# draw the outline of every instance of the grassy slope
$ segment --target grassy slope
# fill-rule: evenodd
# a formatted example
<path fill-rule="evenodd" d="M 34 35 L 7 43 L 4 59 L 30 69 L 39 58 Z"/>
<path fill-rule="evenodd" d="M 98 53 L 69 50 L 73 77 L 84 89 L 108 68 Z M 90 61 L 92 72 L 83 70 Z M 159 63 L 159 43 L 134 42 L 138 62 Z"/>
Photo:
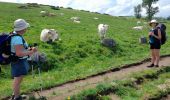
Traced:
<path fill-rule="evenodd" d="M 113 93 L 114 94 L 115 94 L 121 98 L 121 100 L 150 100 L 149 97 L 150 98 L 156 98 L 151 100 L 158 100 L 157 97 L 158 98 L 169 93 L 169 79 L 170 75 L 169 71 L 170 67 L 165 67 L 167 68 L 155 69 L 148 69 L 144 71 L 133 73 L 130 75 L 121 80 L 112 80 L 114 81 L 110 83 L 108 82 L 102 83 L 97 85 L 96 88 L 93 88 L 82 91 L 79 93 L 73 96 L 71 96 L 71 100 L 88 100 L 93 98 L 93 100 L 100 100 L 102 96 L 108 95 Z M 142 79 L 144 81 L 140 81 L 142 83 L 139 83 L 139 79 L 141 80 Z M 137 81 L 138 79 L 138 83 Z M 164 84 L 164 88 L 163 86 Z M 158 87 L 159 85 L 159 89 Z M 110 98 L 109 100 L 111 100 Z"/>
<path fill-rule="evenodd" d="M 158 77 L 158 79 L 152 80 L 145 80 L 141 85 L 137 86 L 137 89 L 127 86 L 125 87 L 120 87 L 118 94 L 122 99 L 123 100 L 143 100 L 147 98 L 153 98 L 162 97 L 160 96 L 168 94 L 169 89 L 169 85 L 167 84 L 169 84 L 168 79 L 169 81 L 170 73 L 168 72 L 166 73 L 160 74 Z M 162 85 L 168 85 L 168 86 L 160 88 L 157 87 Z M 159 100 L 157 99 L 150 99 L 153 100 Z"/>
<path fill-rule="evenodd" d="M 109 16 L 79 11 L 66 9 L 62 9 L 58 11 L 51 10 L 48 6 L 44 6 L 40 8 L 24 9 L 17 9 L 18 4 L 0 3 L 0 32 L 8 32 L 12 30 L 13 21 L 18 18 L 23 18 L 27 20 L 31 24 L 31 28 L 29 29 L 27 34 L 24 35 L 28 43 L 32 43 L 36 42 L 40 44 L 39 50 L 45 52 L 48 56 L 48 60 L 52 63 L 51 65 L 54 69 L 50 71 L 42 73 L 42 77 L 44 81 L 43 87 L 53 86 L 57 84 L 62 83 L 66 81 L 82 77 L 102 71 L 108 69 L 112 67 L 117 67 L 121 65 L 128 64 L 134 62 L 139 61 L 149 56 L 148 51 L 148 45 L 139 45 L 138 40 L 139 36 L 143 35 L 147 36 L 147 30 L 142 31 L 144 32 L 131 30 L 132 27 L 136 25 L 136 19 L 130 19 L 114 17 Z M 97 32 L 97 25 L 100 23 L 105 23 L 110 25 L 108 33 L 108 37 L 114 38 L 118 43 L 117 47 L 113 50 L 100 46 L 99 39 Z M 62 41 L 60 42 L 56 42 L 52 45 L 40 42 L 39 37 L 41 30 L 45 28 L 53 28 L 59 31 Z M 9 68 L 5 69 L 2 69 L 6 71 L 5 75 L 1 75 L 0 80 L 0 98 L 11 94 L 12 92 L 11 88 L 10 88 L 12 80 L 9 77 Z M 24 92 L 39 88 L 39 82 L 38 78 L 32 79 L 31 74 L 25 78 L 25 82 L 23 84 L 22 91 Z M 58 14 L 62 12 L 66 15 L 62 16 L 59 15 L 55 17 L 40 17 L 39 12 L 42 10 L 47 10 Z M 74 16 L 79 16 L 81 19 L 81 24 L 76 24 L 71 22 L 70 18 Z M 168 43 L 162 47 L 162 54 L 168 54 L 170 49 L 168 46 L 170 43 Z M 94 20 L 93 17 L 98 17 L 100 20 Z M 170 25 L 168 22 L 168 28 Z M 167 32 L 170 32 L 169 28 Z"/>

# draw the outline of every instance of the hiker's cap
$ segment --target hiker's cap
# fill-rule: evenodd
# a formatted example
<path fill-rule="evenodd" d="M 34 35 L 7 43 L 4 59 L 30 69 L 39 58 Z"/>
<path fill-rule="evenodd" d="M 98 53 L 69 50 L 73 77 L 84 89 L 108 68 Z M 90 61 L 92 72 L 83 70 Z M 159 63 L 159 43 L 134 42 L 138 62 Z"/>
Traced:
<path fill-rule="evenodd" d="M 14 31 L 20 31 L 25 29 L 29 27 L 29 23 L 28 23 L 23 19 L 18 19 L 14 21 Z"/>
<path fill-rule="evenodd" d="M 157 20 L 154 19 L 150 21 L 149 23 L 150 27 L 152 23 L 154 23 L 158 24 Z"/>

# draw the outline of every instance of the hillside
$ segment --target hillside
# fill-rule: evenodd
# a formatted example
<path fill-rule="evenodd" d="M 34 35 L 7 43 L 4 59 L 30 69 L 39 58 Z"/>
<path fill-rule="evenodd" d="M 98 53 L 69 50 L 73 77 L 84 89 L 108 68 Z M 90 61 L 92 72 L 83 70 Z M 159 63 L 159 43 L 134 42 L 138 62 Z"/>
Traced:
<path fill-rule="evenodd" d="M 46 53 L 48 58 L 48 62 L 42 65 L 43 69 L 42 77 L 43 81 L 43 87 L 47 88 L 72 80 L 88 76 L 111 68 L 115 68 L 119 66 L 136 62 L 144 59 L 149 57 L 149 48 L 147 44 L 143 45 L 139 44 L 138 39 L 141 35 L 147 36 L 148 29 L 141 31 L 132 30 L 132 27 L 136 25 L 137 20 L 133 18 L 123 18 L 104 15 L 82 11 L 74 10 L 70 9 L 60 8 L 60 10 L 53 10 L 48 6 L 33 7 L 26 9 L 19 9 L 20 4 L 4 3 L 0 3 L 0 32 L 8 32 L 12 31 L 13 21 L 18 18 L 22 18 L 26 20 L 30 23 L 31 27 L 29 28 L 25 37 L 28 43 L 39 43 L 39 51 Z M 100 43 L 99 37 L 97 33 L 97 25 L 101 23 L 109 24 L 109 29 L 106 37 L 113 38 L 117 42 L 117 46 L 113 49 L 101 46 Z M 12 95 L 10 72 L 10 67 L 6 67 L 4 66 L 2 70 L 4 72 L 0 76 L 0 98 Z M 42 43 L 39 38 L 41 30 L 45 28 L 57 29 L 61 37 L 61 41 L 57 41 L 51 44 Z M 31 73 L 25 78 L 22 87 L 22 92 L 29 92 L 40 88 L 39 83 L 38 77 L 32 78 Z M 46 10 L 53 13 L 57 14 L 57 16 L 49 17 L 40 17 L 40 10 Z M 168 45 L 170 45 L 169 41 L 162 47 L 161 54 L 169 54 L 170 48 Z M 81 24 L 74 23 L 69 19 L 74 16 L 80 16 Z M 170 33 L 170 23 L 167 21 L 167 33 Z M 98 20 L 94 20 L 94 17 L 100 18 Z M 59 15 L 64 12 L 63 16 Z"/>

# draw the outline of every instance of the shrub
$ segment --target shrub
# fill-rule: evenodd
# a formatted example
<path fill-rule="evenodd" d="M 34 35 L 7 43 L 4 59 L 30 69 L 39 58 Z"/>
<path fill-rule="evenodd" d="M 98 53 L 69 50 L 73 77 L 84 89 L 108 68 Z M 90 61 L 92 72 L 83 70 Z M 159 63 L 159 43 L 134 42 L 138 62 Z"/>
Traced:
<path fill-rule="evenodd" d="M 70 7 L 69 7 L 66 9 L 74 9 Z"/>
<path fill-rule="evenodd" d="M 167 20 L 170 20 L 170 15 L 168 18 L 167 16 Z"/>
<path fill-rule="evenodd" d="M 58 6 L 51 6 L 50 5 L 51 9 L 56 10 L 60 10 L 60 7 Z"/>
<path fill-rule="evenodd" d="M 111 16 L 109 14 L 104 13 L 104 15 L 108 15 Z"/>
<path fill-rule="evenodd" d="M 30 7 L 40 7 L 39 4 L 35 3 L 27 3 L 27 6 Z"/>
<path fill-rule="evenodd" d="M 114 92 L 114 89 L 111 84 L 100 84 L 96 86 L 97 90 L 100 95 L 104 95 L 109 93 Z"/>
<path fill-rule="evenodd" d="M 113 100 L 108 96 L 103 96 L 99 99 L 102 100 Z"/>
<path fill-rule="evenodd" d="M 90 90 L 86 90 L 81 93 L 82 94 L 72 96 L 71 99 L 72 100 L 96 100 L 97 94 L 97 93 L 96 89 L 88 89 Z"/>

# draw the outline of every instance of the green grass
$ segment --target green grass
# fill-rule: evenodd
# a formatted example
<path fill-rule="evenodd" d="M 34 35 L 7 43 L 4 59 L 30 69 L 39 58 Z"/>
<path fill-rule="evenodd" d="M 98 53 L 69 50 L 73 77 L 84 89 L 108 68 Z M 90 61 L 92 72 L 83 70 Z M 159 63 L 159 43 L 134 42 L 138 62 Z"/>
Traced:
<path fill-rule="evenodd" d="M 120 97 L 123 100 L 141 100 L 154 98 L 154 100 L 160 99 L 163 96 L 169 93 L 170 91 L 170 84 L 169 86 L 170 79 L 169 81 L 170 73 L 170 67 L 166 67 L 168 68 L 156 69 L 150 69 L 143 71 L 131 74 L 131 75 L 126 77 L 122 80 L 114 80 L 114 81 L 110 83 L 105 83 L 99 84 L 95 87 L 97 88 L 93 88 L 86 90 L 85 90 L 76 95 L 72 96 L 71 95 L 71 100 L 99 100 L 103 97 L 108 97 L 109 94 L 113 93 Z M 164 85 L 167 87 L 159 88 L 157 87 L 160 85 Z M 142 78 L 142 82 L 138 83 L 139 79 L 141 80 Z M 158 77 L 155 77 L 156 76 Z"/>
<path fill-rule="evenodd" d="M 113 100 L 108 96 L 102 96 L 100 100 Z"/>
<path fill-rule="evenodd" d="M 144 59 L 149 57 L 149 50 L 148 45 L 142 45 L 138 43 L 138 38 L 142 35 L 147 36 L 147 29 L 140 31 L 131 30 L 132 26 L 136 26 L 136 19 L 130 18 L 130 19 L 115 17 L 104 15 L 74 10 L 61 8 L 61 10 L 53 10 L 46 6 L 42 6 L 39 8 L 22 9 L 18 9 L 19 4 L 4 3 L 0 3 L 0 32 L 8 32 L 12 31 L 13 21 L 18 18 L 22 18 L 28 21 L 31 26 L 25 35 L 25 37 L 28 43 L 32 43 L 37 42 L 39 45 L 39 50 L 46 53 L 48 57 L 48 63 L 43 65 L 42 68 L 47 67 L 51 70 L 47 70 L 42 73 L 43 85 L 44 88 L 50 87 L 59 84 L 63 83 L 67 81 L 85 77 L 111 68 L 118 67 L 122 65 L 133 63 Z M 106 48 L 101 46 L 99 38 L 97 32 L 97 24 L 104 23 L 110 25 L 107 36 L 111 38 L 115 39 L 118 45 L 113 49 Z M 3 67 L 3 74 L 0 75 L 0 92 L 0 98 L 8 96 L 12 94 L 11 83 L 12 85 L 12 79 L 10 79 L 10 67 Z M 39 39 L 40 33 L 43 28 L 53 28 L 59 31 L 62 41 L 56 41 L 55 43 L 51 44 L 42 43 Z M 39 83 L 38 77 L 33 78 L 29 74 L 24 80 L 22 87 L 22 92 L 29 92 L 40 88 Z M 54 13 L 59 14 L 54 17 L 40 17 L 40 10 L 47 10 Z M 168 45 L 170 45 L 170 43 L 168 42 L 162 47 L 161 54 L 169 54 L 170 48 Z M 81 23 L 79 24 L 74 23 L 69 19 L 74 16 L 79 16 L 81 19 Z M 98 17 L 100 20 L 94 20 L 93 17 Z M 59 13 L 64 13 L 64 16 L 60 16 Z M 167 23 L 167 27 L 170 27 L 169 21 Z M 169 33 L 170 29 L 168 28 L 167 33 Z"/>
<path fill-rule="evenodd" d="M 166 90 L 162 90 L 157 87 L 163 84 L 163 85 L 165 84 L 168 79 L 169 81 L 170 73 L 163 73 L 165 74 L 161 74 L 158 79 L 151 81 L 146 81 L 142 84 L 139 87 L 138 85 L 138 89 L 137 89 L 130 87 L 126 86 L 126 87 L 124 86 L 120 88 L 119 86 L 119 92 L 117 93 L 116 94 L 120 96 L 122 99 L 123 100 L 142 100 L 152 98 L 159 99 L 163 96 L 167 94 L 168 94 L 169 90 L 170 87 L 167 84 L 166 88 L 163 88 Z M 166 83 L 168 84 L 170 83 Z"/>
<path fill-rule="evenodd" d="M 114 93 L 117 94 L 123 100 L 142 100 L 146 99 L 156 100 L 161 99 L 161 97 L 169 93 L 169 88 L 170 88 L 168 84 L 169 84 L 169 79 L 170 75 L 169 70 L 170 72 L 170 67 L 166 67 L 168 68 L 163 68 L 158 70 L 156 69 L 152 69 L 140 72 L 141 73 L 136 73 L 131 75 L 130 77 L 134 79 L 126 79 L 121 82 L 122 81 L 117 82 L 120 84 L 127 84 L 125 85 L 121 85 L 117 86 L 117 91 Z M 134 83 L 130 82 L 136 79 L 138 79 L 141 78 L 144 80 L 141 83 L 137 84 L 133 82 Z M 162 88 L 164 89 L 159 89 L 158 86 L 164 84 L 166 84 L 166 87 Z"/>

